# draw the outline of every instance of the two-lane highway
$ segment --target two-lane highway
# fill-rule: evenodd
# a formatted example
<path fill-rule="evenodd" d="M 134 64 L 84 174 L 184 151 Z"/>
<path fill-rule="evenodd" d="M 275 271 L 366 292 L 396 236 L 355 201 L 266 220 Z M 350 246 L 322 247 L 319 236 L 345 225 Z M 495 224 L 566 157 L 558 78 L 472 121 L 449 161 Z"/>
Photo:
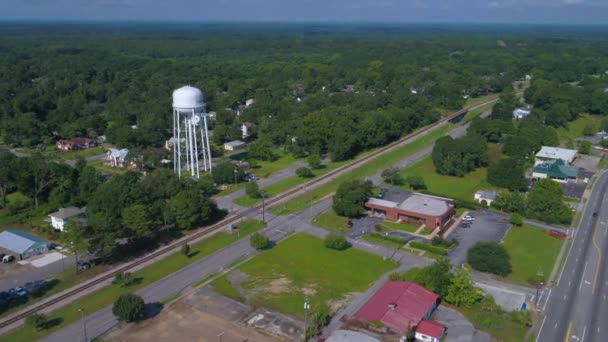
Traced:
<path fill-rule="evenodd" d="M 573 242 L 563 270 L 556 288 L 550 290 L 545 305 L 541 299 L 541 307 L 546 311 L 537 342 L 574 341 L 578 342 L 589 341 L 607 341 L 608 337 L 602 336 L 602 324 L 608 323 L 608 274 L 606 274 L 607 262 L 605 253 L 608 249 L 608 195 L 606 191 L 608 186 L 608 172 L 600 176 L 593 189 L 580 224 L 575 234 Z"/>

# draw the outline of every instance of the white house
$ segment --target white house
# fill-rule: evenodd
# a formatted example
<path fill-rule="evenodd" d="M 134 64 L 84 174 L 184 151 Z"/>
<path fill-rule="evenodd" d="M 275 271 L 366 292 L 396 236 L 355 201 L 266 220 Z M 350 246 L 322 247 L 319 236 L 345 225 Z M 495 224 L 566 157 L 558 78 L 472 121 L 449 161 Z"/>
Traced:
<path fill-rule="evenodd" d="M 233 141 L 224 143 L 224 149 L 230 151 L 238 150 L 238 149 L 242 148 L 246 145 L 243 141 L 237 140 Z"/>
<path fill-rule="evenodd" d="M 497 191 L 493 190 L 478 190 L 474 195 L 474 200 L 480 203 L 484 201 L 488 204 L 486 205 L 491 205 L 494 200 L 496 199 L 497 195 Z"/>
<path fill-rule="evenodd" d="M 577 151 L 575 150 L 566 149 L 554 147 L 543 146 L 540 151 L 536 155 L 535 162 L 534 166 L 550 161 L 559 160 L 557 159 L 563 160 L 565 164 L 570 165 L 575 160 L 577 155 Z"/>
<path fill-rule="evenodd" d="M 61 208 L 56 212 L 52 213 L 48 215 L 50 219 L 50 223 L 53 228 L 63 232 L 65 223 L 73 219 L 83 219 L 83 216 L 85 208 L 80 209 L 76 207 L 69 207 L 67 208 Z"/>
<path fill-rule="evenodd" d="M 254 104 L 255 102 L 255 100 L 253 99 L 248 99 L 247 101 L 246 99 L 245 106 L 247 108 L 248 108 Z"/>
<path fill-rule="evenodd" d="M 518 119 L 522 119 L 530 115 L 531 111 L 530 109 L 526 108 L 517 108 L 512 112 L 513 116 L 513 118 Z"/>
<path fill-rule="evenodd" d="M 106 159 L 108 164 L 113 167 L 125 167 L 125 164 L 126 158 L 129 152 L 129 150 L 125 148 L 121 149 L 117 149 L 112 148 L 108 149 L 108 150 Z"/>
<path fill-rule="evenodd" d="M 252 134 L 252 130 L 255 128 L 255 124 L 247 122 L 241 125 L 242 138 L 244 139 L 248 137 Z"/>

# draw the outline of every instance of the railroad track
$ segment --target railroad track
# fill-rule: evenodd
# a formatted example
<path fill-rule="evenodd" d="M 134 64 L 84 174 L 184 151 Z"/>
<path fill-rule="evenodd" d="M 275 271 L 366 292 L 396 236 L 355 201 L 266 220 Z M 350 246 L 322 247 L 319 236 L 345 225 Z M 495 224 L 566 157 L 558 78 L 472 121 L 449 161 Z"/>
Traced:
<path fill-rule="evenodd" d="M 4 328 L 19 321 L 32 314 L 52 306 L 64 300 L 111 279 L 119 273 L 128 271 L 155 258 L 171 252 L 184 244 L 195 240 L 205 235 L 220 229 L 227 225 L 238 221 L 242 218 L 253 212 L 260 210 L 264 204 L 269 208 L 287 198 L 316 184 L 341 173 L 357 167 L 386 152 L 403 144 L 406 140 L 420 136 L 431 130 L 439 125 L 465 114 L 469 111 L 498 101 L 498 97 L 455 112 L 444 118 L 432 125 L 426 127 L 417 132 L 408 135 L 348 164 L 344 165 L 316 178 L 269 199 L 263 203 L 244 210 L 238 214 L 234 214 L 215 224 L 190 235 L 179 241 L 173 243 L 126 265 L 117 268 L 111 272 L 71 290 L 57 297 L 30 308 L 5 320 L 0 323 L 0 329 Z"/>

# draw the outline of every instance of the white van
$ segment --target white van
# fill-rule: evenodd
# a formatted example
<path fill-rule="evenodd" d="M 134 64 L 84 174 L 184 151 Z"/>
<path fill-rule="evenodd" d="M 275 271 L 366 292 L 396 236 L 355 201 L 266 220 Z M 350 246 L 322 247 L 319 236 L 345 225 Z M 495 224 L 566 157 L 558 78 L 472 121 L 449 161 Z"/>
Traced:
<path fill-rule="evenodd" d="M 2 258 L 2 262 L 5 263 L 9 263 L 11 262 L 16 258 L 12 255 L 6 255 Z"/>

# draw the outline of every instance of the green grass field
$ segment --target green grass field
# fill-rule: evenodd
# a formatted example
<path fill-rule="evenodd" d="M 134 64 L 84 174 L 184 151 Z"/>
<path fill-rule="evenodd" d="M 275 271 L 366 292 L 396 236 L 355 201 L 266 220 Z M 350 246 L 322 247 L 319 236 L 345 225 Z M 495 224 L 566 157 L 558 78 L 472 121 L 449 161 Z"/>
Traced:
<path fill-rule="evenodd" d="M 404 177 L 411 176 L 421 176 L 424 180 L 427 187 L 427 191 L 434 194 L 451 198 L 472 201 L 476 190 L 488 190 L 497 188 L 487 183 L 486 180 L 487 168 L 479 168 L 467 174 L 463 177 L 457 177 L 441 175 L 436 173 L 434 165 L 430 156 L 429 156 L 400 172 Z"/>
<path fill-rule="evenodd" d="M 85 158 L 106 153 L 106 148 L 100 146 L 96 147 L 84 150 L 80 150 L 71 152 L 58 152 L 57 154 L 61 159 L 66 160 L 75 160 L 79 158 Z M 56 151 L 56 149 L 53 150 Z"/>
<path fill-rule="evenodd" d="M 334 303 L 346 299 L 349 293 L 364 291 L 383 274 L 396 267 L 397 263 L 389 261 L 384 261 L 381 257 L 373 255 L 351 248 L 344 251 L 337 251 L 324 247 L 322 240 L 312 236 L 300 233 L 282 242 L 239 267 L 238 269 L 251 277 L 237 285 L 246 290 L 254 290 L 251 300 L 253 304 L 280 311 L 298 317 L 302 317 L 304 313 L 302 307 L 305 297 L 310 296 L 312 308 L 321 303 Z M 219 282 L 224 292 L 235 292 Z"/>
<path fill-rule="evenodd" d="M 286 215 L 300 211 L 307 207 L 311 201 L 315 202 L 329 194 L 333 193 L 342 182 L 369 177 L 389 166 L 394 164 L 421 149 L 431 144 L 440 137 L 446 134 L 456 126 L 448 123 L 440 126 L 431 132 L 421 137 L 410 143 L 385 153 L 378 157 L 338 177 L 322 186 L 294 198 L 270 210 L 275 214 Z"/>
<path fill-rule="evenodd" d="M 415 226 L 404 224 L 405 223 L 400 223 L 388 221 L 383 221 L 380 225 L 385 228 L 391 230 L 398 230 L 407 232 L 414 233 L 420 228 Z"/>
<path fill-rule="evenodd" d="M 598 167 L 603 169 L 604 168 L 608 168 L 608 158 L 604 158 L 599 162 Z"/>
<path fill-rule="evenodd" d="M 178 252 L 167 257 L 139 271 L 133 273 L 133 278 L 142 278 L 138 284 L 125 288 L 112 285 L 98 290 L 66 306 L 49 313 L 48 319 L 60 319 L 62 323 L 48 330 L 38 331 L 32 327 L 23 326 L 1 336 L 0 340 L 5 342 L 16 341 L 35 341 L 59 329 L 75 322 L 81 318 L 77 308 L 85 308 L 86 313 L 90 314 L 112 304 L 122 293 L 133 292 L 151 284 L 184 267 L 231 244 L 241 238 L 241 239 L 266 226 L 260 221 L 251 219 L 240 222 L 238 225 L 240 232 L 239 236 L 223 232 L 214 235 L 198 243 L 191 246 L 189 259 Z M 206 275 L 201 274 L 201 278 Z"/>
<path fill-rule="evenodd" d="M 332 231 L 339 232 L 344 232 L 348 231 L 348 218 L 337 215 L 332 208 L 329 208 L 317 216 L 313 218 L 312 222 L 313 224 L 327 229 Z"/>
<path fill-rule="evenodd" d="M 512 227 L 504 239 L 504 246 L 510 254 L 513 271 L 507 278 L 526 285 L 529 279 L 533 279 L 539 270 L 543 272 L 545 279 L 549 277 L 551 273 L 564 240 L 554 238 L 548 235 L 547 231 L 525 225 L 521 227 Z"/>
<path fill-rule="evenodd" d="M 501 312 L 488 312 L 481 309 L 479 304 L 476 304 L 469 308 L 463 307 L 457 308 L 457 311 L 461 312 L 477 329 L 488 332 L 499 341 L 508 342 L 518 342 L 523 341 L 525 335 L 528 328 L 523 324 L 514 319 L 515 315 L 513 313 Z"/>
<path fill-rule="evenodd" d="M 256 161 L 258 165 L 257 167 L 252 169 L 253 173 L 255 173 L 258 177 L 265 178 L 269 177 L 273 173 L 277 171 L 288 167 L 295 163 L 298 159 L 293 156 L 293 154 L 285 152 L 283 149 L 277 149 L 273 148 L 272 150 L 278 157 L 278 159 L 271 161 Z M 242 152 L 233 154 L 229 158 L 233 160 L 247 160 L 247 150 Z"/>
<path fill-rule="evenodd" d="M 86 163 L 99 171 L 103 173 L 113 175 L 118 175 L 123 174 L 128 171 L 124 168 L 119 168 L 111 167 L 107 165 L 105 160 L 94 160 Z"/>
<path fill-rule="evenodd" d="M 583 115 L 573 121 L 568 123 L 566 128 L 562 127 L 558 127 L 557 131 L 559 138 L 563 141 L 572 139 L 583 136 L 583 130 L 588 124 L 592 124 L 596 126 L 596 129 L 599 129 L 599 123 L 600 117 L 589 115 Z"/>

